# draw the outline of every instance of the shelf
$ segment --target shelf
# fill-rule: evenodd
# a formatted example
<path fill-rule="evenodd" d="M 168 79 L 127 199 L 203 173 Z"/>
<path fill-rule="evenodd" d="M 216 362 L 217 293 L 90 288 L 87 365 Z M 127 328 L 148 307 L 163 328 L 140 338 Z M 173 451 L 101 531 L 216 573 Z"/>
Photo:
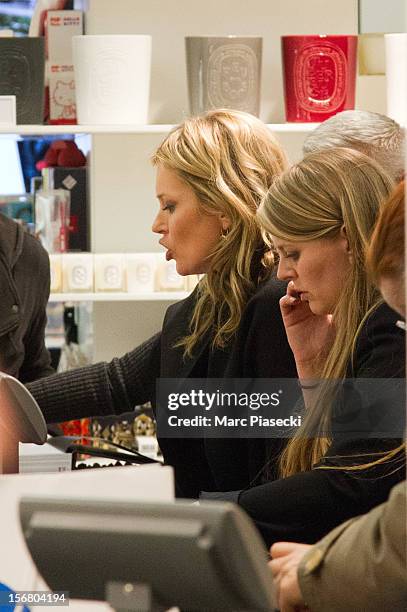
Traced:
<path fill-rule="evenodd" d="M 51 302 L 77 302 L 81 301 L 100 302 L 105 302 L 120 301 L 124 302 L 135 301 L 178 301 L 186 298 L 190 294 L 187 292 L 163 292 L 141 293 L 134 294 L 123 292 L 117 292 L 79 293 L 51 293 L 49 300 Z"/>
<path fill-rule="evenodd" d="M 164 124 L 151 124 L 149 125 L 26 125 L 8 126 L 0 125 L 0 135 L 15 135 L 26 136 L 78 134 L 166 134 L 175 126 Z M 273 132 L 280 133 L 306 133 L 312 131 L 319 123 L 279 123 L 277 124 L 268 124 L 268 126 Z"/>

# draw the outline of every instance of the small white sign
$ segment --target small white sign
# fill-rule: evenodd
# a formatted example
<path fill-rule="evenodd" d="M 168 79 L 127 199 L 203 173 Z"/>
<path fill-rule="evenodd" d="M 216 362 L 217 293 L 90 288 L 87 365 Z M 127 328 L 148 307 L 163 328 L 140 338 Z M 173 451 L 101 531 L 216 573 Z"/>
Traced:
<path fill-rule="evenodd" d="M 0 95 L 0 126 L 16 126 L 16 96 L 12 95 Z"/>

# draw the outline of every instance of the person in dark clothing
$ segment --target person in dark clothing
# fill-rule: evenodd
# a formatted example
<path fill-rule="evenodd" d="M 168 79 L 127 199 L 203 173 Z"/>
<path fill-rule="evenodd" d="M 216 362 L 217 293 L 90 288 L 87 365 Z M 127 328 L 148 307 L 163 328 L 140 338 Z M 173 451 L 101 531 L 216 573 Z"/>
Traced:
<path fill-rule="evenodd" d="M 389 499 L 366 514 L 356 517 L 337 527 L 314 546 L 302 544 L 282 542 L 274 544 L 271 550 L 272 560 L 269 564 L 273 574 L 279 607 L 282 612 L 295 612 L 306 607 L 316 612 L 344 612 L 350 610 L 404 612 L 407 608 L 407 584 L 406 575 L 407 553 L 406 543 L 407 533 L 407 483 L 405 479 L 392 489 Z M 384 299 L 403 319 L 397 323 L 402 327 L 406 316 L 405 297 L 405 186 L 403 181 L 392 193 L 381 212 L 367 251 L 366 261 L 370 275 L 380 289 Z M 344 593 L 343 584 L 348 587 Z"/>
<path fill-rule="evenodd" d="M 167 259 L 175 259 L 178 273 L 183 275 L 205 273 L 192 295 L 168 309 L 160 332 L 123 357 L 58 375 L 29 385 L 48 423 L 94 415 L 119 414 L 133 409 L 135 405 L 154 400 L 156 378 L 221 377 L 295 377 L 295 364 L 285 333 L 278 302 L 285 292 L 285 284 L 273 278 L 270 262 L 270 246 L 261 231 L 256 216 L 257 208 L 273 181 L 286 167 L 285 155 L 267 127 L 253 116 L 236 111 L 221 110 L 188 119 L 169 134 L 152 158 L 157 170 L 157 195 L 160 207 L 152 229 L 160 235 L 160 242 L 167 250 Z M 177 496 L 197 498 L 201 490 L 216 491 L 248 486 L 261 470 L 269 455 L 280 451 L 280 441 L 247 440 L 159 439 L 165 462 L 175 467 Z"/>
<path fill-rule="evenodd" d="M 0 283 L 1 289 L 0 312 L 0 370 L 17 378 L 26 383 L 52 374 L 53 370 L 49 353 L 45 346 L 44 334 L 46 323 L 46 306 L 49 298 L 50 282 L 50 271 L 48 255 L 37 239 L 26 233 L 20 225 L 0 213 Z"/>
<path fill-rule="evenodd" d="M 403 392 L 397 395 L 397 405 L 386 404 L 387 393 L 405 376 L 405 340 L 403 330 L 396 326 L 397 316 L 383 301 L 378 291 L 368 277 L 364 267 L 364 253 L 381 206 L 391 190 L 392 182 L 378 164 L 363 154 L 349 149 L 333 149 L 309 155 L 273 182 L 259 212 L 263 225 L 270 232 L 279 256 L 278 278 L 288 282 L 286 294 L 280 301 L 284 324 L 295 361 L 305 409 L 303 423 L 284 449 L 280 458 L 280 478 L 252 488 L 216 495 L 217 499 L 235 500 L 254 520 L 268 546 L 279 540 L 313 543 L 344 520 L 360 514 L 385 501 L 391 489 L 405 475 L 402 439 L 405 400 Z M 375 421 L 389 409 L 399 419 L 394 431 L 384 438 L 379 422 L 376 430 Z M 381 390 L 376 383 L 367 401 L 353 392 L 362 379 L 380 379 Z M 336 430 L 338 417 L 343 409 L 362 417 L 356 422 L 351 420 L 348 430 Z M 339 395 L 332 393 L 332 381 L 346 382 L 338 391 Z"/>

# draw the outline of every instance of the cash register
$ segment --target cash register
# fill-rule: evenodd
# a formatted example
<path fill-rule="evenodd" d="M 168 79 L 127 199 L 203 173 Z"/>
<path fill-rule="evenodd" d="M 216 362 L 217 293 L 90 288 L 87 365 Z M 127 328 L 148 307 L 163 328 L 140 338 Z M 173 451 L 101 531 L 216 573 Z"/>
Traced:
<path fill-rule="evenodd" d="M 53 592 L 69 592 L 69 597 L 75 599 L 105 601 L 116 611 L 161 612 L 175 605 L 183 611 L 222 611 L 269 612 L 275 609 L 271 574 L 267 566 L 267 552 L 259 535 L 249 518 L 237 505 L 223 502 L 204 502 L 199 505 L 184 501 L 168 503 L 121 502 L 55 498 L 23 498 L 20 503 L 20 520 L 27 547 L 38 570 Z"/>

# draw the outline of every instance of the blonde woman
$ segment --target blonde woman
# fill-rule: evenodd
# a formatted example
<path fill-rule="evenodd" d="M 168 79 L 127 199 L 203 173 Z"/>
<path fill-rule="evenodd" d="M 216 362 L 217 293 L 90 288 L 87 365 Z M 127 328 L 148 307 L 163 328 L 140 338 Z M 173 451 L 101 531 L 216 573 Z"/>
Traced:
<path fill-rule="evenodd" d="M 278 595 L 279 609 L 283 612 L 295 612 L 306 605 L 315 612 L 339 612 L 351 610 L 404 612 L 407 608 L 407 592 L 406 569 L 407 555 L 406 542 L 407 516 L 406 512 L 407 484 L 405 480 L 392 489 L 388 501 L 360 517 L 348 521 L 335 529 L 313 547 L 302 544 L 282 542 L 275 544 L 271 550 L 273 559 L 270 563 Z M 406 315 L 405 298 L 405 238 L 404 234 L 405 216 L 405 186 L 403 181 L 394 191 L 382 210 L 367 252 L 367 265 L 371 276 L 379 287 L 385 300 L 404 320 Z M 369 589 L 359 587 L 363 584 L 369 584 Z"/>
<path fill-rule="evenodd" d="M 286 167 L 285 155 L 266 126 L 253 116 L 235 111 L 218 110 L 187 120 L 169 134 L 153 156 L 153 163 L 157 170 L 156 186 L 159 209 L 153 227 L 166 251 L 167 260 L 174 259 L 180 275 L 205 274 L 192 296 L 168 308 L 161 332 L 123 357 L 45 379 L 29 386 L 49 422 L 58 422 L 70 418 L 126 412 L 147 401 L 154 401 L 156 378 L 221 377 L 288 377 L 295 376 L 295 364 L 287 342 L 278 304 L 279 299 L 285 292 L 285 284 L 270 279 L 271 271 L 268 258 L 270 247 L 264 240 L 256 214 L 259 205 L 273 181 Z M 175 467 L 177 495 L 196 498 L 201 490 L 227 490 L 247 486 L 266 462 L 266 451 L 275 452 L 278 442 L 270 442 L 268 450 L 262 440 L 233 440 L 161 439 L 160 444 L 166 462 Z"/>
<path fill-rule="evenodd" d="M 280 479 L 227 497 L 239 503 L 257 523 L 267 543 L 284 540 L 312 543 L 345 519 L 359 514 L 384 501 L 393 485 L 403 478 L 403 454 L 398 439 L 380 439 L 367 429 L 361 434 L 338 435 L 331 423 L 332 412 L 336 407 L 331 388 L 325 381 L 372 378 L 387 379 L 404 378 L 405 362 L 404 332 L 396 326 L 397 316 L 383 301 L 364 270 L 364 257 L 381 204 L 389 194 L 393 183 L 374 161 L 361 153 L 347 149 L 334 149 L 310 155 L 286 172 L 273 183 L 260 209 L 260 221 L 270 233 L 279 256 L 278 277 L 288 282 L 286 295 L 280 301 L 284 324 L 294 356 L 305 403 L 303 425 L 289 442 L 280 459 Z M 372 403 L 360 415 L 365 423 L 384 406 Z M 339 407 L 352 411 L 358 396 L 345 394 Z M 399 398 L 398 415 L 402 421 L 403 398 Z"/>

